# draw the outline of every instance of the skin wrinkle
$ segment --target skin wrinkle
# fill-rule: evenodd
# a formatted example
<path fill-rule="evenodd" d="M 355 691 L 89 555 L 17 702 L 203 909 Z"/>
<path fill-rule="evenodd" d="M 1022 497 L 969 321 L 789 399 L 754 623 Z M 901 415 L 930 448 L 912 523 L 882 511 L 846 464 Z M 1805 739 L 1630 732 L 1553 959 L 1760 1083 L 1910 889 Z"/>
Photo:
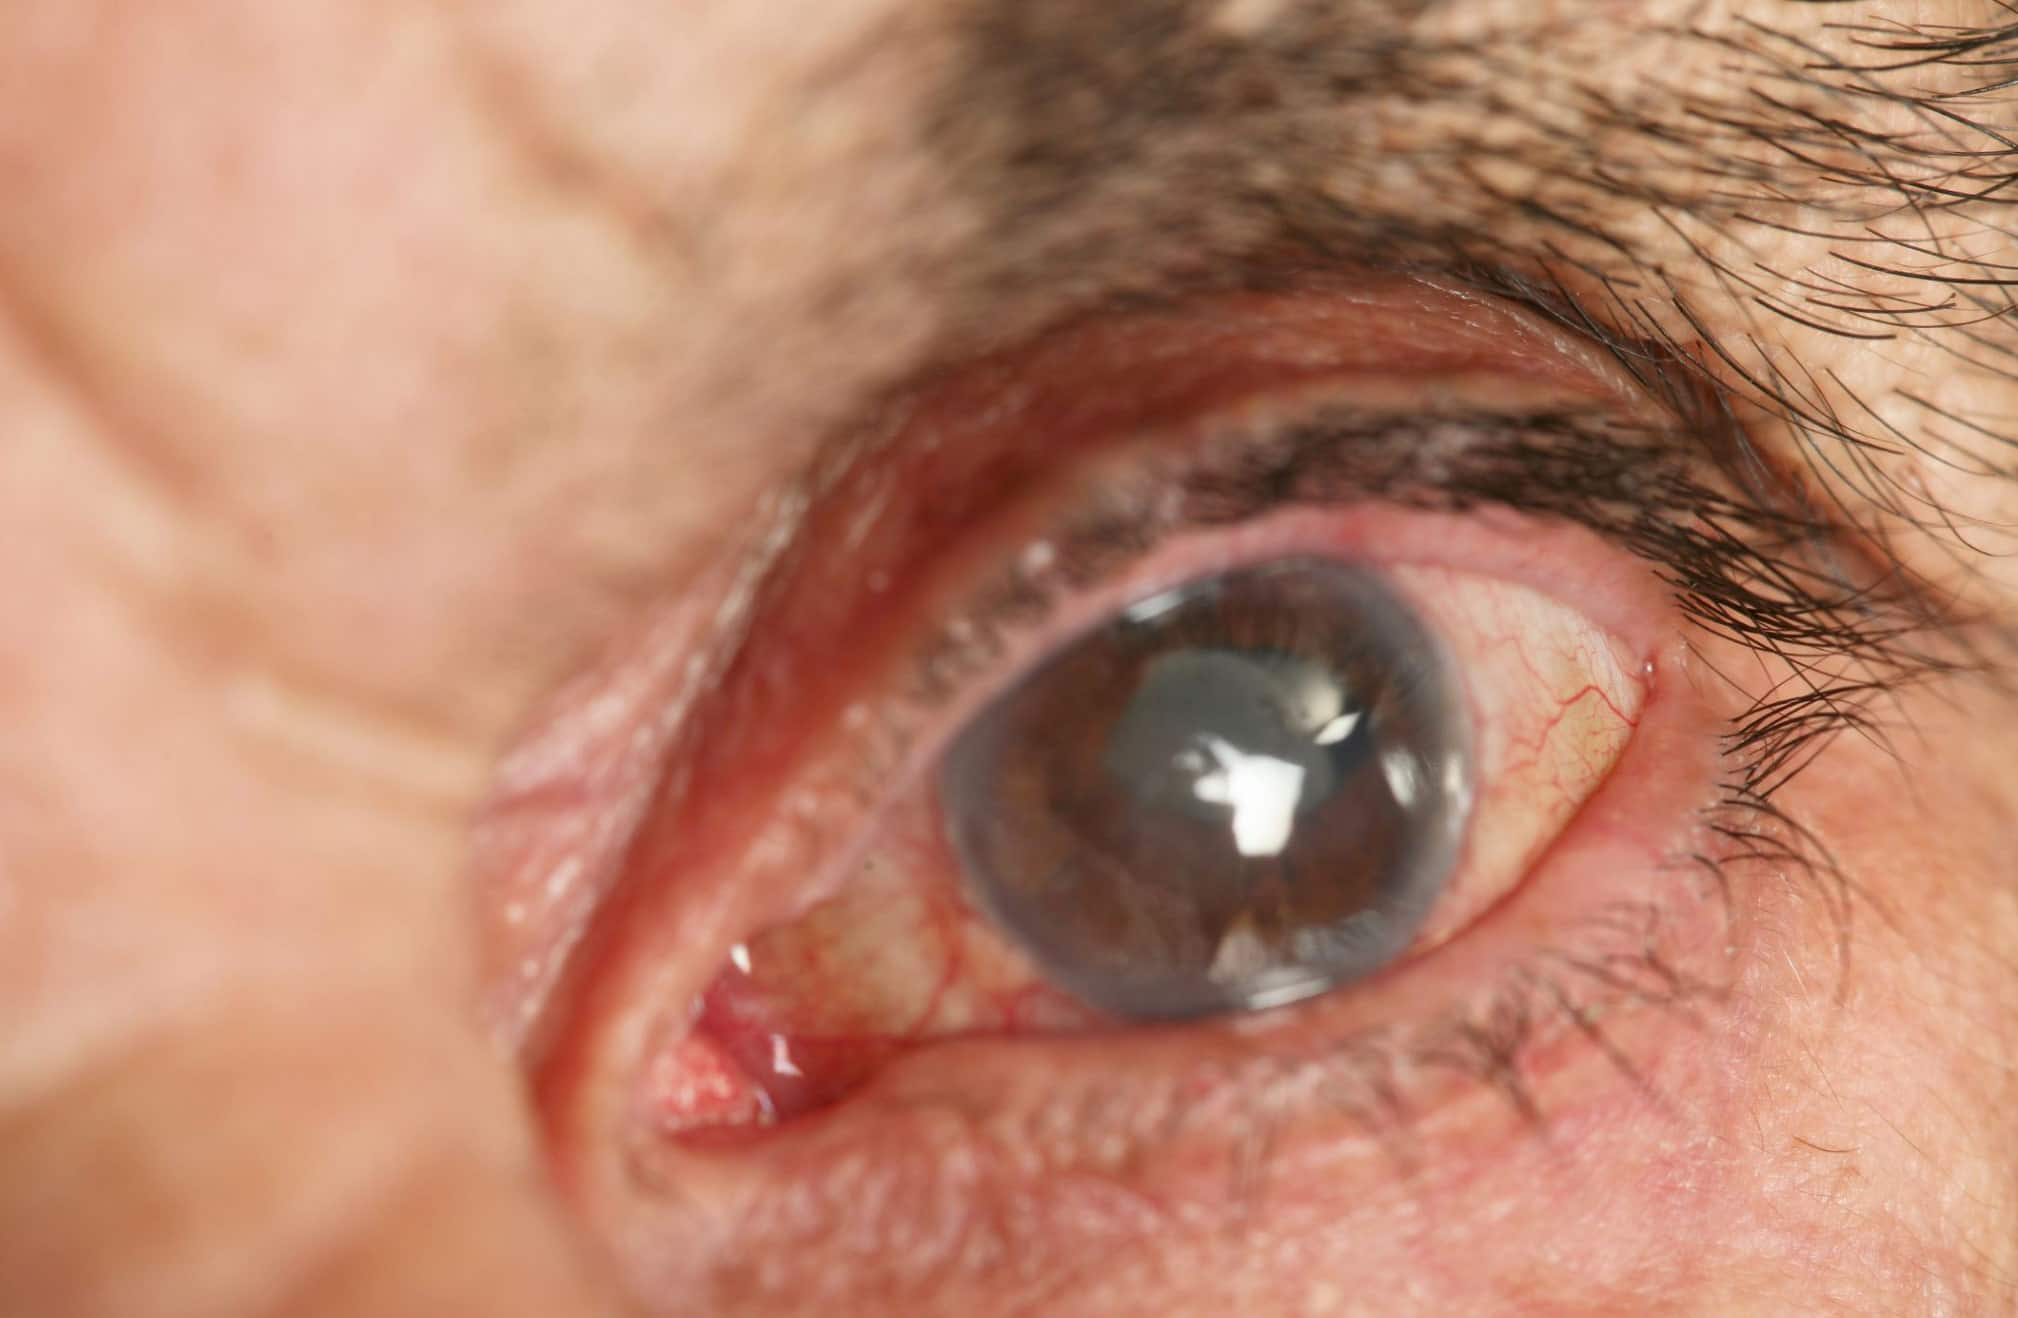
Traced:
<path fill-rule="evenodd" d="M 129 479 L 7 445 L 8 597 L 37 620 L 0 649 L 0 679 L 17 716 L 1 722 L 0 878 L 48 908 L 88 890 L 131 921 L 112 961 L 64 944 L 63 987 L 149 984 L 150 957 L 238 958 L 228 903 L 204 944 L 156 904 L 186 891 L 310 909 L 260 953 L 278 978 L 314 930 L 384 931 L 328 891 L 368 892 L 394 924 L 448 891 L 455 803 L 412 839 L 360 808 L 315 828 L 325 774 L 277 774 L 214 723 L 219 691 L 171 678 L 154 627 L 98 626 L 98 611 L 187 618 L 205 654 L 331 696 L 331 715 L 423 712 L 463 756 L 490 755 L 530 698 L 597 648 L 635 601 L 678 584 L 825 433 L 898 377 L 1085 309 L 1254 279 L 1288 259 L 1488 260 L 1558 279 L 1627 341 L 1657 341 L 1754 399 L 1769 443 L 1835 467 L 1846 499 L 1896 499 L 1931 532 L 1893 527 L 1898 552 L 1938 579 L 2012 580 L 2000 548 L 2018 499 L 1964 470 L 2008 471 L 2010 325 L 2003 290 L 1909 277 L 2000 270 L 2002 198 L 1952 198 L 1999 185 L 1998 98 L 1958 94 L 2001 75 L 1951 58 L 1910 69 L 1835 70 L 1777 29 L 1850 63 L 1899 63 L 1818 24 L 1905 13 L 1896 5 L 1553 5 L 1443 2 L 1415 21 L 1452 49 L 1414 72 L 1428 95 L 1370 82 L 1354 40 L 1399 26 L 1371 5 L 835 4 L 778 22 L 751 5 L 638 6 L 546 15 L 529 3 L 433 10 L 196 5 L 168 14 L 116 3 L 33 6 L 0 62 L 0 283 L 74 351 L 96 452 L 133 452 L 132 416 L 209 482 L 201 506 L 163 501 L 168 521 L 231 525 L 250 508 L 273 551 L 341 545 L 343 560 L 225 561 L 216 584 L 256 627 L 228 628 L 141 576 L 97 576 Z M 1779 1291 L 1851 1309 L 1878 1307 L 1878 1287 L 1917 1271 L 1920 1299 L 1968 1310 L 2010 1305 L 2010 1185 L 1993 1149 L 2012 1078 L 1927 1040 L 1926 1020 L 2010 1056 L 2011 987 L 1983 983 L 2012 923 L 1977 904 L 2011 862 L 1995 839 L 1858 837 L 1859 817 L 1898 827 L 1897 768 L 1832 747 L 1807 800 L 1831 807 L 1831 840 L 1879 876 L 1969 875 L 1900 903 L 1898 929 L 1858 919 L 1867 994 L 1791 1006 L 1795 1023 L 1741 1040 L 1749 1058 L 1798 1038 L 1816 1062 L 1755 1096 L 1761 1159 L 1782 1158 L 1786 1122 L 1820 1147 L 1869 1150 L 1861 1181 L 1815 1150 L 1755 1172 L 1817 1177 L 1840 1210 L 1818 1240 L 1792 1203 L 1782 1213 L 1789 1259 L 1756 1274 L 1650 1262 L 1627 1282 L 1573 1281 L 1605 1261 L 1579 1205 L 1517 1294 L 1540 1304 L 1743 1306 Z M 1975 704 L 1975 719 L 1901 698 L 1953 742 L 1928 761 L 1938 823 L 2009 819 L 2009 794 L 1974 804 L 1939 790 L 2008 774 L 2008 708 Z M 1130 1286 L 1211 1269 L 1268 1307 L 1260 1263 L 1173 1242 L 1066 1290 L 1039 1274 L 1024 1292 L 1129 1308 Z M 519 1250 L 450 1249 L 444 1310 L 526 1303 Z M 905 32 L 860 80 L 820 88 L 848 111 L 775 149 L 813 80 L 768 70 L 842 67 L 901 7 Z M 662 214 L 703 215 L 706 260 L 641 261 L 637 227 Z M 120 1133 L 210 1147 L 232 1122 L 150 1130 L 139 1056 Z M 1079 137 L 1077 188 L 1032 179 L 1059 144 L 1016 140 L 1029 114 Z M 1897 1043 L 1894 1084 L 1875 1086 L 1829 1021 Z M 49 1025 L 48 997 L 8 992 L 7 1064 Z M 296 1130 L 269 1150 L 278 1181 L 315 1179 L 316 1132 Z M 2000 20 L 1991 6 L 1918 4 L 1906 16 L 1923 30 Z M 343 462 L 377 479 L 333 478 L 269 504 L 259 473 L 324 476 Z M 457 73 L 469 31 L 507 71 L 486 90 Z M 398 1008 L 356 1032 L 359 1055 L 406 1045 Z M 1259 45 L 1264 55 L 1201 51 L 1191 18 Z M 1909 947 L 1941 948 L 1941 976 L 1887 976 Z M 0 963 L 19 969 L 26 920 L 0 906 Z M 417 1066 L 412 1101 L 449 1104 L 466 1091 Z M 76 1112 L 23 1107 L 25 1148 Z M 491 1197 L 515 1205 L 530 1173 L 503 1157 Z M 1225 66 L 1229 82 L 1209 94 L 1157 86 Z M 563 56 L 606 39 L 632 74 Z M 1433 1304 L 1430 1267 L 1397 1275 L 1395 1292 Z M 350 262 L 411 220 L 384 269 Z M 459 945 L 445 931 L 392 955 L 401 965 Z M 46 1312 L 69 1312 L 79 1278 L 52 1275 Z M 1110 57 L 1056 67 L 1080 39 L 1105 39 Z M 1159 24 L 1159 43 L 1119 41 L 1139 14 Z M 501 1101 L 471 1124 L 523 1133 Z M 1344 104 L 1324 82 L 1340 64 L 1360 78 Z M 429 1241 L 434 1227 L 419 1209 L 391 1235 Z M 1901 1172 L 1885 1160 L 1898 1140 L 1928 1152 Z M 419 388 L 377 373 L 387 360 L 411 363 Z M 455 996 L 431 978 L 399 1006 Z M 1968 308 L 2000 319 L 1920 330 Z M 540 126 L 499 124 L 502 95 Z M 514 499 L 476 486 L 517 472 Z M 1714 1181 L 1718 1151 L 1682 1164 Z M 89 1232 L 86 1212 L 38 1228 Z M 330 1084 L 331 1123 L 356 1119 Z M 360 1268 L 383 1252 L 359 1229 Z M 1672 1280 L 1726 1289 L 1677 1297 Z"/>
<path fill-rule="evenodd" d="M 784 177 L 841 200 L 817 207 L 806 194 L 767 199 L 709 177 L 687 180 L 693 195 L 720 194 L 808 220 L 693 284 L 623 239 L 625 225 L 602 211 L 615 186 L 581 192 L 515 143 L 528 138 L 481 116 L 455 30 L 399 4 L 272 13 L 238 31 L 234 7 L 219 1 L 181 15 L 154 46 L 132 34 L 168 17 L 126 23 L 116 6 L 37 20 L 17 48 L 16 89 L 47 94 L 0 130 L 0 164 L 28 187 L 0 223 L 0 261 L 17 301 L 64 319 L 66 340 L 89 353 L 95 398 L 149 421 L 168 462 L 226 441 L 245 451 L 229 478 L 207 470 L 206 522 L 242 533 L 233 591 L 217 599 L 170 599 L 206 631 L 231 618 L 254 631 L 233 644 L 286 653 L 319 684 L 377 700 L 419 672 L 445 677 L 406 710 L 487 743 L 637 602 L 693 571 L 817 422 L 807 411 L 848 403 L 866 345 L 896 353 L 917 342 L 931 303 L 891 279 L 881 309 L 851 324 L 791 320 L 830 230 L 916 237 L 916 228 L 862 215 L 829 166 Z M 357 377 L 304 415 L 269 406 L 367 322 L 391 322 L 414 269 L 427 271 L 437 298 L 401 339 L 357 356 Z M 304 44 L 353 74 L 332 79 L 370 90 L 337 134 L 301 122 L 327 73 L 287 74 Z M 43 144 L 88 130 L 156 164 L 140 178 L 49 159 Z M 178 100 L 177 54 L 218 28 L 217 47 L 239 57 L 198 95 Z M 481 491 L 500 533 L 474 545 L 448 546 L 434 518 Z M 412 589 L 371 599 L 375 615 L 343 616 L 329 605 L 367 603 L 340 583 L 396 565 Z M 271 125 L 215 124 L 207 107 L 235 93 L 268 105 Z M 333 664 L 341 633 L 363 629 L 388 640 L 376 662 Z M 366 208 L 391 243 L 362 245 L 325 216 Z M 458 597 L 461 638 L 426 623 L 424 593 Z M 762 346 L 791 352 L 805 374 L 752 381 Z M 345 294 L 271 310 L 276 293 L 320 279 Z M 909 192 L 899 171 L 885 167 L 872 209 L 904 208 Z M 152 223 L 138 227 L 100 217 L 94 205 L 113 192 L 123 216 L 137 194 Z M 320 177 L 298 174 L 288 130 L 321 144 Z M 902 125 L 902 99 L 879 87 L 866 121 Z M 313 610 L 300 590 L 247 591 L 259 573 L 318 586 Z M 87 235 L 96 245 L 91 263 L 52 258 Z M 173 279 L 191 259 L 224 272 L 218 280 Z M 103 56 L 137 66 L 119 78 L 89 64 Z M 284 457 L 300 447 L 333 456 L 311 467 Z M 253 398 L 220 407 L 218 379 Z M 402 136 L 411 121 L 447 126 L 430 135 Z M 364 526 L 332 515 L 373 504 Z M 209 165 L 229 166 L 221 189 Z"/>
<path fill-rule="evenodd" d="M 116 410 L 93 373 L 91 356 L 80 352 L 59 325 L 37 315 L 34 303 L 20 290 L 0 279 L 0 308 L 4 308 L 17 355 L 34 363 L 34 374 L 63 383 L 70 402 L 82 410 L 96 411 L 89 423 L 75 428 L 78 435 L 102 442 L 100 451 L 118 467 L 125 478 L 120 483 L 156 505 L 133 515 L 153 528 L 170 528 L 179 518 L 175 505 L 190 503 L 194 485 L 185 465 L 133 414 Z M 131 555 L 128 566 L 135 569 L 145 566 L 139 555 Z M 154 529 L 147 539 L 157 542 L 162 530 Z"/>
<path fill-rule="evenodd" d="M 315 673 L 272 663 L 251 671 L 227 657 L 232 647 L 173 605 L 161 604 L 150 612 L 157 639 L 170 648 L 187 648 L 185 660 L 193 670 L 211 670 L 227 722 L 258 742 L 275 773 L 310 773 L 333 792 L 364 797 L 393 810 L 452 816 L 487 769 L 478 758 L 411 711 L 373 706 L 368 694 L 342 690 Z M 123 493 L 95 548 L 104 585 L 145 601 L 203 594 L 208 580 L 229 576 L 235 531 L 191 514 L 205 506 L 200 493 L 178 472 L 172 446 L 158 445 L 139 419 L 111 404 L 87 354 L 76 352 L 59 327 L 39 320 L 26 300 L 0 285 L 0 315 L 14 332 L 8 336 L 35 378 L 75 411 L 77 424 L 63 426 L 64 439 L 91 444 L 85 463 L 99 489 Z"/>
<path fill-rule="evenodd" d="M 683 350 L 679 449 L 700 478 L 748 484 L 811 460 L 811 441 L 918 362 L 931 341 L 950 268 L 983 240 L 957 198 L 948 196 L 915 142 L 916 102 L 937 73 L 937 27 L 881 0 L 796 26 L 788 33 L 725 8 L 708 12 L 704 29 L 673 45 L 649 41 L 648 18 L 626 10 L 560 35 L 519 30 L 521 3 L 457 11 L 455 35 L 478 99 L 502 134 L 557 191 L 611 212 L 644 245 L 669 247 L 676 257 L 665 278 L 667 306 L 704 305 L 722 309 L 705 324 L 666 326 Z M 692 126 L 695 100 L 723 127 L 718 140 Z M 733 147 L 713 154 L 687 145 L 713 139 Z M 790 373 L 772 369 L 779 358 L 794 362 Z M 697 81 L 715 94 L 692 98 Z"/>

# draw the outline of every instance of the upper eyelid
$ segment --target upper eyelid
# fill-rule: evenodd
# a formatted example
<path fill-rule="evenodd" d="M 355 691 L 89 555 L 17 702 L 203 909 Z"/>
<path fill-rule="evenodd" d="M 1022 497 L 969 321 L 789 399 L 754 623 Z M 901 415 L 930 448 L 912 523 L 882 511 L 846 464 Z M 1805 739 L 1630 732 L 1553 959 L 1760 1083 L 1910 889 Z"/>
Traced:
<path fill-rule="evenodd" d="M 1589 354 L 1586 360 L 1602 359 L 1617 377 L 1611 387 L 1638 394 L 1638 403 L 1598 395 L 1580 410 L 1554 406 L 1530 410 L 1537 418 L 1603 417 L 1608 410 L 1625 428 L 1638 427 L 1636 442 L 1710 485 L 1728 489 L 1750 520 L 1763 524 L 1774 517 L 1822 547 L 1834 543 L 1863 556 L 1864 575 L 1886 575 L 1901 566 L 1855 528 L 1853 517 L 1830 519 L 1827 498 L 1818 499 L 1804 469 L 1758 441 L 1737 418 L 1735 397 L 1709 366 L 1691 356 L 1678 355 L 1671 344 L 1623 332 L 1585 305 L 1560 281 L 1520 275 L 1511 268 L 1468 265 L 1445 272 L 1414 270 L 1402 281 L 1444 297 L 1474 300 L 1482 293 L 1567 332 L 1549 351 Z M 874 421 L 839 431 L 842 440 L 817 455 L 800 490 L 834 493 L 846 487 L 848 471 L 884 462 L 917 420 L 907 401 L 872 413 Z M 1024 406 L 1025 383 L 1014 370 L 997 380 L 981 373 L 999 395 L 970 397 L 969 407 Z M 1293 270 L 1258 284 L 1294 298 L 1299 281 L 1316 279 L 1315 293 L 1338 295 L 1321 277 Z M 1930 621 L 1941 615 L 1933 596 L 1917 579 L 1901 579 Z M 1166 422 L 1169 429 L 1194 431 L 1208 407 Z M 1375 273 L 1375 284 L 1392 278 Z"/>
<path fill-rule="evenodd" d="M 1456 510 L 1484 504 L 1575 520 L 1616 538 L 1621 527 L 1576 506 L 1576 487 L 1546 460 L 1552 447 L 1567 449 L 1561 461 L 1588 465 L 1583 491 L 1593 503 L 1630 504 L 1676 487 L 1648 478 L 1639 497 L 1620 479 L 1632 467 L 1640 477 L 1668 468 L 1704 471 L 1707 465 L 1684 433 L 1623 428 L 1599 412 L 1510 416 L 1494 413 L 1397 413 L 1332 407 L 1305 417 L 1215 435 L 1204 442 L 1219 457 L 1149 463 L 1138 493 L 1124 487 L 1043 532 L 1041 568 L 1016 555 L 922 647 L 916 686 L 927 700 L 985 657 L 995 628 L 1030 624 L 1061 593 L 1084 588 L 1107 573 L 1114 562 L 1142 555 L 1173 534 L 1252 518 L 1284 507 L 1374 502 Z M 1158 498 L 1174 489 L 1182 499 Z"/>

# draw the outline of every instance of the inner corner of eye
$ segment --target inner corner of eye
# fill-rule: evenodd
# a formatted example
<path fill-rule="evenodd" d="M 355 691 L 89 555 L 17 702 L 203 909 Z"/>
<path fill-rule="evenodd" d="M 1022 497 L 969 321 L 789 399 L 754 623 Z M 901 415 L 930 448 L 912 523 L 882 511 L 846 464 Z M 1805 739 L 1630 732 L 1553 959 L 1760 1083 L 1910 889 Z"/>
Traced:
<path fill-rule="evenodd" d="M 930 780 L 893 814 L 854 879 L 803 917 L 740 943 L 703 1000 L 659 1105 L 668 1128 L 680 1133 L 770 1122 L 834 1102 L 898 1054 L 933 1039 L 1096 1028 L 1274 1007 L 1340 988 L 1456 935 L 1514 887 L 1616 764 L 1639 719 L 1644 686 L 1624 644 L 1566 602 L 1508 579 L 1436 566 L 1367 567 L 1319 557 L 1290 557 L 1215 573 L 1154 593 L 1155 609 L 1124 605 L 1040 658 L 955 732 Z"/>

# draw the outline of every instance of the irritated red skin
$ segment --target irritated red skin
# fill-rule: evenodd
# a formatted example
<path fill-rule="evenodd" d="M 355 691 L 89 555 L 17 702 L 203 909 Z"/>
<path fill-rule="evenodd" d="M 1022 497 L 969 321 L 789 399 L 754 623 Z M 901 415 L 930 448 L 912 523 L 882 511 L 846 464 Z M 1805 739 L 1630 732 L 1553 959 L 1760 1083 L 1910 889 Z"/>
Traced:
<path fill-rule="evenodd" d="M 810 1217 L 849 1213 L 850 1184 L 867 1158 L 888 1174 L 879 1211 L 894 1232 L 914 1213 L 964 1219 L 1038 1196 L 1064 1214 L 1084 1186 L 1071 1171 L 1108 1157 L 1075 1135 L 1061 1143 L 1009 1135 L 1113 1087 L 1197 1112 L 1240 1101 L 1232 1078 L 1255 1061 L 1286 1057 L 1385 1023 L 1394 993 L 1344 994 L 1321 1010 L 1109 1039 L 952 1044 L 901 1057 L 847 1104 L 727 1153 L 678 1152 L 656 1137 L 646 1080 L 653 1060 L 685 1039 L 696 1002 L 738 941 L 801 910 L 847 869 L 852 838 L 870 822 L 837 788 L 862 752 L 840 715 L 895 658 L 911 627 L 977 562 L 1017 541 L 1016 507 L 1037 505 L 1044 476 L 1081 454 L 1259 398 L 1317 391 L 1389 404 L 1469 392 L 1525 402 L 1607 399 L 1628 410 L 1643 406 L 1593 352 L 1506 308 L 1414 283 L 1236 297 L 1212 306 L 1064 330 L 1028 353 L 970 366 L 902 402 L 864 439 L 874 458 L 847 462 L 797 532 L 807 552 L 781 558 L 762 585 L 745 634 L 723 638 L 692 618 L 612 666 L 710 675 L 654 762 L 637 770 L 654 794 L 622 867 L 602 869 L 593 913 L 566 942 L 568 965 L 505 1015 L 564 1023 L 523 1037 L 550 1042 L 534 1061 L 558 1173 L 644 1295 L 728 1297 L 822 1276 L 817 1251 L 760 1285 L 737 1260 L 778 1257 Z M 1503 975 L 1563 918 L 1588 914 L 1620 871 L 1648 868 L 1714 788 L 1712 710 L 1657 638 L 1667 635 L 1662 599 L 1592 536 L 1482 519 L 1462 534 L 1447 519 L 1334 519 L 1321 529 L 1339 549 L 1490 560 L 1492 571 L 1559 589 L 1665 667 L 1621 766 L 1548 861 L 1552 881 L 1511 901 L 1490 930 L 1409 968 L 1412 1001 L 1454 1001 Z M 1226 1197 L 1214 1147 L 1182 1140 L 1154 1174 L 1157 1201 L 1219 1206 Z M 1239 531 L 1219 553 L 1256 556 L 1314 529 L 1286 518 Z M 1163 562 L 1117 580 L 1109 593 L 1140 591 L 1146 574 L 1189 575 L 1180 545 Z M 1364 1161 L 1368 1142 L 1336 1130 L 1311 1147 Z M 505 945 L 536 945 L 538 921 L 492 923 Z M 707 1187 L 709 1217 L 699 1220 L 667 1184 Z M 612 719 L 610 736 L 632 736 L 651 704 L 637 696 L 634 720 Z M 1721 926 L 1680 932 L 1689 944 L 1734 938 Z M 1483 1157 L 1504 1138 L 1489 1121 L 1473 1131 Z M 1111 1141 L 1136 1148 L 1144 1133 L 1132 1125 Z M 1097 1230 L 1073 1247 L 1099 1249 Z"/>

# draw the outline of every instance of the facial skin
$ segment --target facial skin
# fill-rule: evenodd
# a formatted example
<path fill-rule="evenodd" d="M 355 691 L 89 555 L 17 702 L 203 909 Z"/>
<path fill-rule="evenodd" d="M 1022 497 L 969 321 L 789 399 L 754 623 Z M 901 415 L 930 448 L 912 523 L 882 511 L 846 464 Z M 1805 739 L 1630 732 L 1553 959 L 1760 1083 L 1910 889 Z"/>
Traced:
<path fill-rule="evenodd" d="M 990 1312 L 2009 1312 L 2018 1302 L 2018 779 L 2008 620 L 2018 609 L 2015 340 L 1996 279 L 2009 268 L 2000 123 L 2004 50 L 1873 49 L 1997 24 L 1988 3 L 1449 3 L 832 0 L 808 7 L 513 0 L 482 6 L 71 3 L 20 8 L 0 49 L 0 527 L 0 1123 L 0 1309 L 39 1314 L 790 1312 Z M 909 1270 L 932 1213 L 863 1212 L 870 1238 L 728 1230 L 733 1177 L 618 1194 L 589 1113 L 497 1047 L 499 982 L 528 950 L 475 936 L 468 890 L 525 858 L 471 846 L 501 764 L 568 720 L 617 655 L 658 654 L 642 703 L 667 700 L 683 657 L 721 644 L 736 577 L 817 449 L 923 372 L 1151 297 L 1173 306 L 1259 281 L 1285 263 L 1329 277 L 1397 267 L 1557 283 L 1604 330 L 1699 364 L 1756 445 L 1970 618 L 1970 671 L 1906 682 L 1873 708 L 1880 734 L 1831 738 L 1775 803 L 1834 864 L 1841 885 L 1740 883 L 1732 992 L 1630 1029 L 1648 1095 L 1593 1051 L 1533 1077 L 1540 1128 L 1482 1089 L 1424 1123 L 1412 1178 L 1334 1125 L 1272 1151 L 1271 1189 L 1203 1211 L 985 1231 Z M 624 833 L 618 804 L 598 799 L 556 831 Z M 1153 1199 L 1156 1170 L 1114 1182 Z"/>

